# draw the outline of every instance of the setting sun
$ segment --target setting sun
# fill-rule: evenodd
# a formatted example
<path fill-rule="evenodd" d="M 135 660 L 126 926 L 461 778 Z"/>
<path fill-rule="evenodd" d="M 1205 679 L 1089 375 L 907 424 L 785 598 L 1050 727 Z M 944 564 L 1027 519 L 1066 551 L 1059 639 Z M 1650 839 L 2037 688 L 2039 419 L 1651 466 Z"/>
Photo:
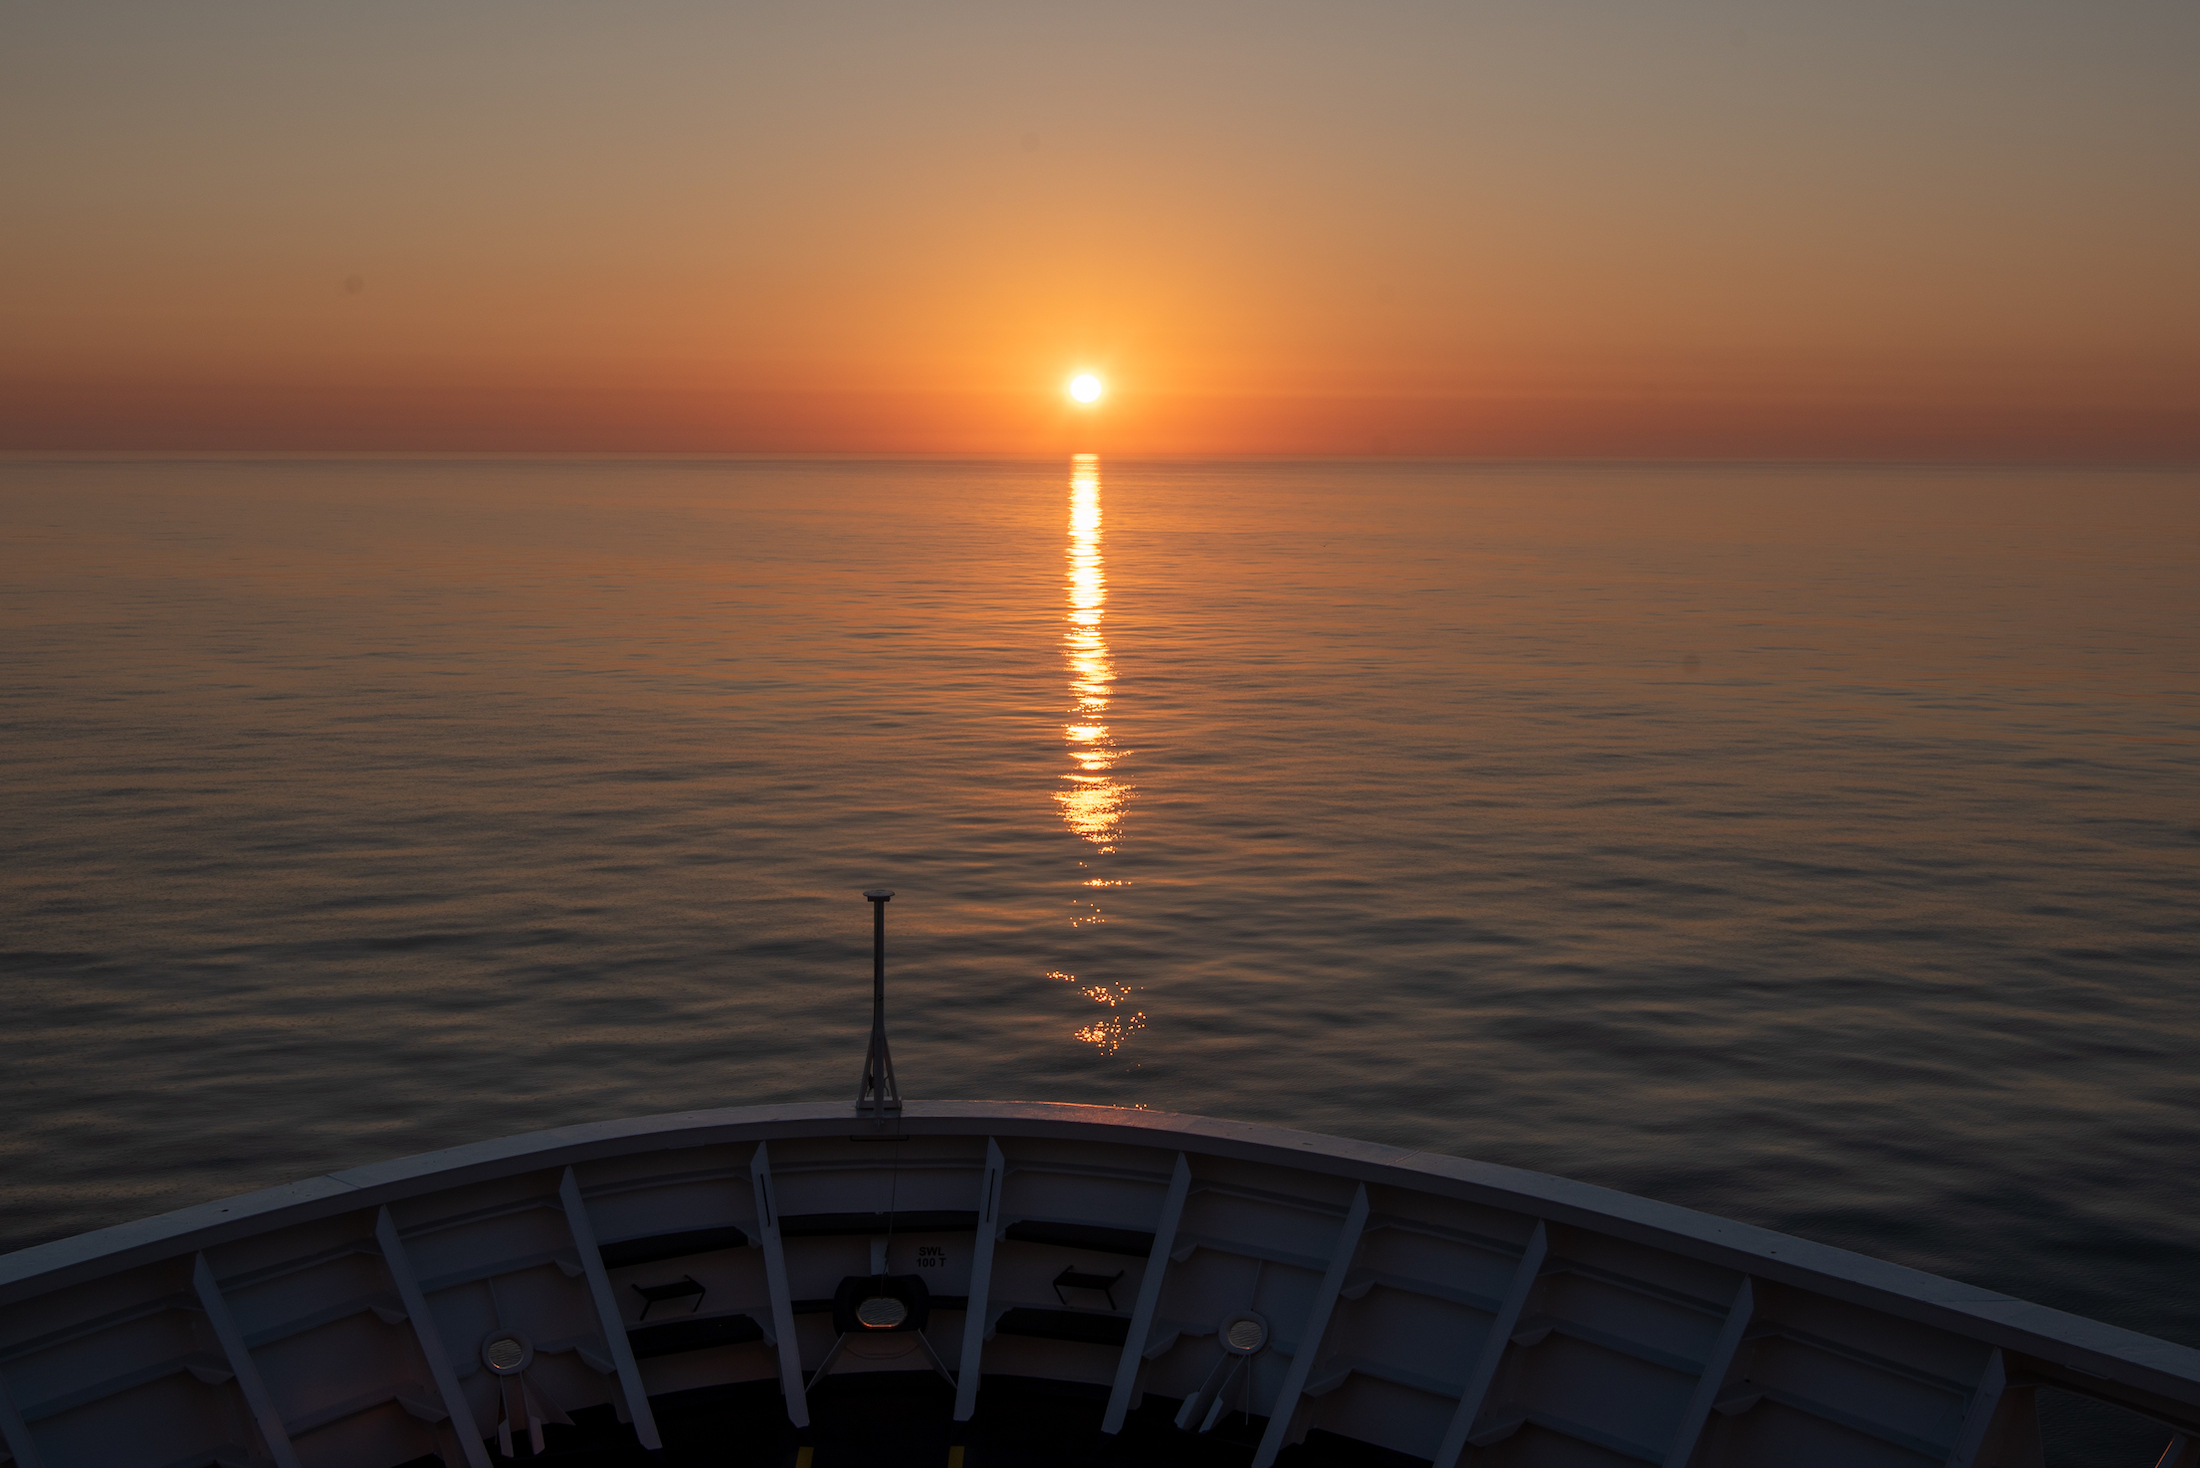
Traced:
<path fill-rule="evenodd" d="M 1089 404 L 1097 401 L 1104 393 L 1104 383 L 1095 375 L 1087 373 L 1075 376 L 1068 384 L 1068 393 L 1079 402 Z"/>

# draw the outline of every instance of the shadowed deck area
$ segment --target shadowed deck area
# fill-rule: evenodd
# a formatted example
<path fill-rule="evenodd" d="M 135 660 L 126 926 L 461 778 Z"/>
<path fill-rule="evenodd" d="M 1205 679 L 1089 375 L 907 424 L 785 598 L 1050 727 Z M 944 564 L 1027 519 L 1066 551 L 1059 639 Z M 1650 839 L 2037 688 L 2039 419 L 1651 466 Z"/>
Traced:
<path fill-rule="evenodd" d="M 1053 1468 L 1057 1465 L 1169 1465 L 1173 1468 L 1242 1468 L 1250 1462 L 1266 1418 L 1226 1417 L 1207 1435 L 1179 1431 L 1172 1423 L 1179 1401 L 1150 1396 L 1114 1438 L 1099 1432 L 1104 1390 L 1029 1378 L 987 1377 L 977 1417 L 963 1427 L 964 1468 Z M 574 1412 L 575 1428 L 548 1427 L 545 1454 L 534 1457 L 521 1439 L 515 1459 L 586 1468 L 649 1464 L 669 1468 L 793 1468 L 800 1442 L 781 1411 L 777 1383 L 768 1381 L 665 1395 L 651 1400 L 666 1448 L 660 1453 L 644 1452 L 607 1406 Z M 811 1395 L 813 1468 L 945 1468 L 955 1441 L 951 1390 L 930 1372 L 890 1372 L 830 1378 Z M 1318 1431 L 1277 1459 L 1289 1468 L 1407 1468 L 1427 1462 Z M 441 1468 L 431 1455 L 401 1468 Z"/>

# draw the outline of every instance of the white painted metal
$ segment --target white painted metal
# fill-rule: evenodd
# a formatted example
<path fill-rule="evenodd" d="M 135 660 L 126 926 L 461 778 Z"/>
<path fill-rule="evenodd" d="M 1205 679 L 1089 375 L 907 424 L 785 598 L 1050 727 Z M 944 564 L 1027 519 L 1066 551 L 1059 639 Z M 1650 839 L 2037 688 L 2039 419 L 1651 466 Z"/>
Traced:
<path fill-rule="evenodd" d="M 1006 1168 L 1005 1159 L 995 1139 L 988 1137 L 978 1200 L 978 1213 L 967 1287 L 968 1295 L 953 1419 L 961 1423 L 972 1418 L 981 1381 L 994 1248 L 1000 1226 L 999 1205 Z"/>
<path fill-rule="evenodd" d="M 1155 1225 L 1154 1236 L 1102 1423 L 1102 1433 L 1113 1435 L 1120 1432 L 1151 1335 L 1157 1305 L 1191 1181 L 1189 1164 L 1181 1151 L 1175 1157 L 1171 1180 Z"/>
<path fill-rule="evenodd" d="M 1722 1329 L 1705 1364 L 1694 1393 L 1664 1459 L 1662 1468 L 1688 1468 L 1705 1424 L 1723 1388 L 1737 1350 L 1755 1312 L 1753 1282 L 1745 1275 L 1737 1290 Z"/>
<path fill-rule="evenodd" d="M 790 1420 L 800 1429 L 809 1425 L 800 1343 L 794 1326 L 790 1287 L 784 1257 L 777 1204 L 770 1169 L 767 1143 L 759 1142 L 752 1157 L 750 1172 L 767 1280 L 785 1406 Z"/>
<path fill-rule="evenodd" d="M 1348 1215 L 1339 1233 L 1326 1270 L 1295 1343 L 1293 1359 L 1254 1458 L 1252 1468 L 1269 1468 L 1284 1444 L 1310 1372 L 1320 1356 L 1322 1343 L 1345 1278 L 1349 1272 L 1370 1210 L 1365 1185 L 1356 1188 Z"/>
<path fill-rule="evenodd" d="M 1992 1420 L 2007 1382 L 2007 1374 L 2002 1352 L 1996 1349 L 1991 1354 L 1971 1399 L 1955 1443 L 1946 1460 L 1946 1468 L 1970 1468 Z"/>
<path fill-rule="evenodd" d="M 43 1459 L 9 1391 L 4 1379 L 0 1379 L 0 1440 L 5 1442 L 16 1468 L 43 1468 Z"/>
<path fill-rule="evenodd" d="M 646 1449 L 658 1450 L 662 1445 L 639 1370 L 609 1279 L 574 1169 L 568 1165 L 560 1179 L 559 1194 L 567 1225 L 577 1250 L 610 1359 L 614 1365 L 639 1443 Z"/>
<path fill-rule="evenodd" d="M 1193 1422 L 1200 1420 L 1201 1407 L 1208 1401 L 1210 1393 L 1217 1392 L 1227 1385 L 1229 1377 L 1234 1373 L 1239 1361 L 1227 1353 L 1218 1355 L 1208 1373 L 1196 1389 L 1185 1396 L 1174 1419 L 1174 1425 L 1180 1430 L 1191 1430 Z"/>
<path fill-rule="evenodd" d="M 17 1463 L 37 1468 L 167 1468 L 236 1453 L 238 1392 L 260 1415 L 295 1400 L 314 1409 L 287 1422 L 299 1458 L 317 1468 L 387 1468 L 425 1446 L 427 1427 L 447 1412 L 452 1464 L 490 1468 L 463 1375 L 497 1314 L 526 1330 L 542 1392 L 575 1412 L 620 1404 L 642 1378 L 658 1393 L 777 1380 L 791 1419 L 806 1420 L 797 1316 L 864 1267 L 872 1213 L 892 1208 L 953 1329 L 962 1229 L 976 1227 L 957 1394 L 966 1416 L 986 1368 L 1108 1389 L 1109 1424 L 1122 1427 L 1131 1399 L 1185 1401 L 1188 1431 L 1240 1406 L 1267 1414 L 1271 1454 L 1307 1424 L 1410 1456 L 1502 1441 L 1513 1468 L 1609 1461 L 1613 1453 L 1674 1468 L 2013 1465 L 2038 1461 L 2031 1400 L 2043 1386 L 2119 1404 L 2186 1435 L 2165 1461 L 2194 1468 L 2200 1353 L 1830 1248 L 1549 1176 L 1218 1120 L 1045 1104 L 907 1103 L 889 1149 L 851 1136 L 844 1106 L 757 1107 L 565 1128 L 349 1171 L 0 1257 L 0 1431 Z M 624 1338 L 600 1236 L 660 1249 L 661 1281 L 689 1276 L 708 1286 L 697 1344 L 665 1349 L 629 1375 L 612 1344 Z M 1219 1332 L 1244 1311 L 1278 1326 L 1255 1376 L 1218 1391 Z M 1048 1282 L 1143 1257 L 1135 1302 Z M 207 1339 L 200 1255 L 223 1272 L 214 1296 L 237 1330 L 220 1355 Z M 924 1358 L 849 1354 L 835 1373 L 922 1369 Z M 725 1184 L 748 1168 L 757 1224 L 730 1215 Z M 269 1404 L 252 1403 L 239 1366 L 257 1361 Z M 737 1223 L 764 1247 L 745 1252 L 723 1242 Z M 399 1328 L 409 1321 L 440 1407 Z"/>
<path fill-rule="evenodd" d="M 236 1381 L 245 1398 L 261 1436 L 278 1468 L 301 1468 L 281 1414 L 265 1384 L 203 1252 L 194 1255 L 193 1286 Z"/>
<path fill-rule="evenodd" d="M 454 1432 L 470 1468 L 490 1468 L 487 1451 L 465 1395 L 387 1204 L 377 1210 L 375 1233 L 387 1271 L 395 1285 Z"/>
<path fill-rule="evenodd" d="M 1548 1232 L 1545 1222 L 1538 1219 L 1514 1273 L 1506 1295 L 1483 1338 L 1473 1366 L 1466 1379 L 1455 1411 L 1433 1460 L 1435 1468 L 1452 1468 L 1465 1448 L 1522 1311 L 1540 1273 L 1548 1249 Z"/>

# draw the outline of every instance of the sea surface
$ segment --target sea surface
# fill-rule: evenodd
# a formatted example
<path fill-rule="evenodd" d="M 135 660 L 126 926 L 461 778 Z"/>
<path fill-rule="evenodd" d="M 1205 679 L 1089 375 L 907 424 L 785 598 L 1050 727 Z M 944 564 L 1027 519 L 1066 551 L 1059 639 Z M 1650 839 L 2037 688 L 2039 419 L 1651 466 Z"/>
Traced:
<path fill-rule="evenodd" d="M 0 1247 L 15 1247 L 321 1171 L 569 1122 L 721 1104 L 854 1097 L 868 1022 L 870 914 L 859 889 L 891 885 L 889 1025 L 905 1094 L 1105 1102 L 1274 1122 L 1552 1171 L 1775 1227 L 2200 1346 L 2200 472 L 1163 461 L 1015 462 L 743 460 L 0 461 L 0 973 L 6 1005 Z M 2053 1405 L 2056 1463 L 2149 1463 L 2164 1434 Z"/>

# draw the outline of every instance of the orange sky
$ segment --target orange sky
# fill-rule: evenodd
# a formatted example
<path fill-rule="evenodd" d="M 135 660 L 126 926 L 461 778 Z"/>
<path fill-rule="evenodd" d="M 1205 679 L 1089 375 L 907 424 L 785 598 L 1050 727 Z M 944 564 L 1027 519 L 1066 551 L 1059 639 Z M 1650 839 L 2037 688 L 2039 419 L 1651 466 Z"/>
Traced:
<path fill-rule="evenodd" d="M 0 448 L 1359 453 L 2200 458 L 2199 7 L 2153 0 L 1784 6 L 1672 3 L 1056 5 L 393 3 L 350 7 L 190 4 L 11 7 L 0 20 L 0 148 L 9 224 L 0 234 Z M 1060 386 L 1079 367 L 1110 379 L 1099 411 L 1071 412 Z"/>

